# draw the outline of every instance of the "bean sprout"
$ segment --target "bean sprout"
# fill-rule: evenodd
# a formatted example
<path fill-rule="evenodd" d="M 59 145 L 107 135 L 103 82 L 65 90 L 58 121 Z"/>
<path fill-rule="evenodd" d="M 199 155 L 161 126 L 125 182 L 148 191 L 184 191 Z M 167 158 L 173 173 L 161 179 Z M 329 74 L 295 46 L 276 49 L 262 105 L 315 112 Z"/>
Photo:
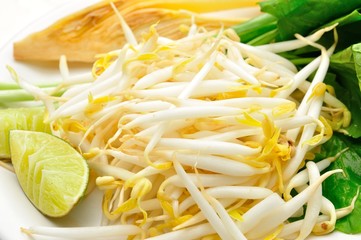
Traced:
<path fill-rule="evenodd" d="M 327 140 L 332 132 L 332 126 L 347 126 L 350 118 L 349 112 L 343 104 L 327 91 L 327 87 L 323 82 L 329 63 L 329 57 L 335 45 L 328 49 L 315 43 L 325 32 L 333 30 L 334 26 L 323 29 L 307 37 L 298 36 L 297 40 L 256 47 L 250 46 L 231 39 L 228 30 L 208 32 L 194 24 L 188 36 L 178 41 L 159 37 L 154 25 L 141 41 L 137 41 L 122 17 L 118 15 L 128 42 L 122 49 L 103 55 L 102 60 L 94 63 L 94 81 L 88 82 L 86 75 L 78 79 L 81 86 L 70 86 L 61 99 L 54 99 L 13 73 L 13 77 L 26 89 L 45 103 L 54 134 L 68 141 L 81 152 L 97 175 L 96 184 L 104 193 L 103 202 L 104 223 L 110 225 L 91 228 L 53 228 L 33 227 L 22 230 L 36 239 L 48 236 L 78 239 L 84 239 L 95 236 L 104 237 L 130 236 L 155 240 L 167 239 L 191 239 L 216 236 L 226 239 L 253 239 L 279 237 L 305 239 L 310 233 L 323 234 L 333 230 L 337 213 L 344 215 L 349 209 L 337 210 L 321 193 L 321 184 L 327 177 L 341 171 L 335 170 L 320 174 L 330 163 L 332 158 L 315 163 L 306 159 L 307 154 Z M 308 45 L 320 48 L 320 56 L 299 71 L 290 61 L 275 53 L 299 48 Z M 61 59 L 61 72 L 65 86 L 71 77 L 65 62 Z M 288 220 L 307 205 L 303 219 L 292 223 Z M 330 116 L 329 111 L 337 111 L 344 114 L 336 120 Z M 320 225 L 327 223 L 328 229 L 322 232 Z M 307 80 L 316 71 L 315 78 Z M 305 164 L 307 169 L 299 171 Z M 293 189 L 298 193 L 290 194 Z"/>

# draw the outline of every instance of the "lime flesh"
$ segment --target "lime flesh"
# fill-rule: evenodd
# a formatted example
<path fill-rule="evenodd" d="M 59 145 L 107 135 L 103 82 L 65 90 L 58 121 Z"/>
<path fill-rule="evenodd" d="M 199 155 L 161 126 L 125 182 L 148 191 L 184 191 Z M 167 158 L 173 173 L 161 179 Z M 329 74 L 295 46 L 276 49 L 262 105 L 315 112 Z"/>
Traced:
<path fill-rule="evenodd" d="M 18 108 L 0 109 L 0 158 L 10 158 L 9 135 L 9 131 L 17 129 L 20 130 L 29 130 L 43 132 L 50 132 L 49 124 L 44 123 L 44 107 L 32 107 L 30 108 Z"/>
<path fill-rule="evenodd" d="M 9 135 L 10 143 L 11 159 L 20 185 L 27 196 L 36 208 L 45 215 L 53 217 L 60 217 L 66 215 L 74 206 L 84 194 L 88 183 L 89 175 L 89 169 L 85 159 L 69 144 L 63 140 L 48 133 L 20 130 L 12 130 Z"/>

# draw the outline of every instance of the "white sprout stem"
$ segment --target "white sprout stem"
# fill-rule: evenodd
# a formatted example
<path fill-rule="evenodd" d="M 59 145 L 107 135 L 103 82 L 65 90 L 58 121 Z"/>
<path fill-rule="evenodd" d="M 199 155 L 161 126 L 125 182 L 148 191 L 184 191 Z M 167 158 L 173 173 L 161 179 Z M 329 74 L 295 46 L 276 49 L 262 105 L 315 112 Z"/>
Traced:
<path fill-rule="evenodd" d="M 278 107 L 279 105 L 292 104 L 293 104 L 293 102 L 287 99 L 279 98 L 257 97 L 246 97 L 244 98 L 234 98 L 222 100 L 216 100 L 211 102 L 207 101 L 203 101 L 198 103 L 201 104 L 206 104 L 212 106 L 236 107 L 244 109 L 250 108 L 254 106 L 259 106 L 263 108 L 270 108 L 270 109 Z"/>
<path fill-rule="evenodd" d="M 98 82 L 106 81 L 106 79 L 108 79 L 120 72 L 123 72 L 124 68 L 123 70 L 124 63 L 127 59 L 129 57 L 134 54 L 133 50 L 130 46 L 129 43 L 126 43 L 122 49 L 119 52 L 113 53 L 117 55 L 117 59 L 107 68 L 105 70 L 101 75 L 97 77 L 95 82 L 94 83 L 95 85 L 97 81 Z M 117 85 L 115 84 L 111 86 L 113 87 Z"/>
<path fill-rule="evenodd" d="M 55 110 L 49 117 L 51 121 L 61 117 L 64 117 L 74 115 L 82 111 L 83 107 L 84 109 L 88 103 L 88 97 L 90 93 L 95 97 L 99 96 L 99 94 L 108 95 L 113 89 L 109 86 L 114 86 L 118 82 L 120 77 L 121 77 L 122 73 L 120 72 L 111 77 L 105 81 L 95 81 L 95 83 L 100 83 L 91 85 L 89 89 L 72 98 L 68 101 Z"/>
<path fill-rule="evenodd" d="M 128 43 L 135 46 L 138 45 L 136 38 L 131 29 L 126 22 L 113 2 L 110 2 L 110 4 L 120 22 L 122 30 L 123 30 L 125 38 L 126 38 L 127 42 Z"/>
<path fill-rule="evenodd" d="M 226 80 L 205 80 L 200 83 L 198 88 L 197 88 L 192 92 L 191 97 L 195 98 L 218 94 L 220 92 L 235 92 L 238 88 L 242 86 L 242 84 L 237 82 Z M 128 90 L 131 94 L 139 98 L 156 98 L 160 96 L 167 97 L 175 97 L 179 96 L 187 84 L 188 83 L 173 83 L 167 86 L 158 87 L 155 86 L 152 88 L 141 90 Z"/>
<path fill-rule="evenodd" d="M 312 93 L 316 84 L 323 82 L 325 76 L 329 65 L 329 59 L 328 55 L 326 51 L 322 46 L 321 49 L 322 58 L 321 63 L 317 71 L 309 89 L 306 93 L 295 115 L 298 116 L 306 114 L 308 109 L 308 115 L 318 119 L 321 109 L 323 102 L 323 95 L 318 97 L 317 96 L 313 98 L 313 101 L 309 101 Z M 289 163 L 286 167 L 284 173 L 284 179 L 287 181 L 290 177 L 294 175 L 301 163 L 309 147 L 307 144 L 302 143 L 312 137 L 316 128 L 315 124 L 309 124 L 304 127 L 299 144 L 296 148 L 296 153 Z M 292 140 L 295 141 L 298 135 L 300 129 L 293 129 L 287 132 L 287 137 Z M 313 104 L 310 106 L 311 102 Z"/>
<path fill-rule="evenodd" d="M 64 81 L 62 83 L 63 86 L 71 86 L 81 84 L 85 84 L 93 82 L 95 80 L 92 74 L 87 72 L 85 73 L 81 73 L 74 75 L 69 76 L 68 79 L 67 79 Z"/>
<path fill-rule="evenodd" d="M 96 171 L 99 175 L 108 176 L 113 176 L 123 180 L 127 180 L 131 178 L 136 174 L 132 172 L 124 169 L 109 165 L 105 164 L 88 161 L 89 166 Z"/>
<path fill-rule="evenodd" d="M 275 53 L 285 52 L 301 48 L 308 45 L 308 43 L 304 41 L 299 39 L 295 39 L 295 40 L 284 41 L 282 42 L 272 43 L 264 45 L 256 46 L 259 49 L 265 51 L 269 51 Z M 325 33 L 334 29 L 336 25 L 333 25 L 328 27 L 319 30 L 311 35 L 305 37 L 308 41 L 315 42 L 317 42 L 324 34 Z"/>
<path fill-rule="evenodd" d="M 270 171 L 270 167 L 258 168 L 253 167 L 241 162 L 236 161 L 221 157 L 208 155 L 196 154 L 189 154 L 171 151 L 164 151 L 164 155 L 169 159 L 175 158 L 181 163 L 188 166 L 193 166 L 197 165 L 197 169 L 198 168 L 214 172 L 214 173 L 218 173 L 233 176 L 251 176 L 264 173 Z"/>
<path fill-rule="evenodd" d="M 158 83 L 164 82 L 172 77 L 173 69 L 173 67 L 165 67 L 167 68 L 160 69 L 150 73 L 139 79 L 134 85 L 132 89 L 139 90 L 148 88 Z"/>
<path fill-rule="evenodd" d="M 227 58 L 233 61 L 243 69 L 247 71 L 245 72 L 251 72 L 254 77 L 255 75 L 260 69 L 247 63 L 243 57 L 240 50 L 240 46 L 229 41 L 225 41 L 224 45 L 227 46 Z"/>
<path fill-rule="evenodd" d="M 256 96 L 258 97 L 251 97 L 235 98 L 216 100 L 212 101 L 195 99 L 169 99 L 173 104 L 179 107 L 189 107 L 197 105 L 198 106 L 204 106 L 215 107 L 215 106 L 222 107 L 220 106 L 227 107 L 232 107 L 244 109 L 248 109 L 256 106 L 262 108 L 269 109 L 273 109 L 278 108 L 283 105 L 287 105 L 296 106 L 294 102 L 290 100 L 281 98 L 276 98 L 262 97 Z M 223 80 L 209 80 L 207 81 L 203 81 L 203 83 L 208 82 L 215 82 L 219 81 L 223 82 Z M 168 99 L 164 100 L 167 101 Z"/>
<path fill-rule="evenodd" d="M 177 149 L 182 150 L 180 149 L 195 151 L 204 154 L 209 154 L 230 155 L 240 155 L 247 156 L 256 154 L 260 152 L 262 148 L 253 148 L 239 144 L 219 141 L 200 140 L 177 138 L 162 138 L 158 143 L 157 147 L 172 148 Z"/>
<path fill-rule="evenodd" d="M 154 112 L 168 109 L 172 107 L 174 107 L 174 105 L 168 102 L 160 100 L 156 100 L 152 101 L 140 102 L 129 101 L 129 103 L 125 105 L 124 104 L 124 108 L 131 111 L 135 113 Z"/>
<path fill-rule="evenodd" d="M 161 45 L 171 45 L 175 43 L 176 41 L 172 39 L 161 36 L 158 36 L 158 44 Z"/>
<path fill-rule="evenodd" d="M 285 224 L 282 229 L 281 231 L 277 236 L 277 237 L 287 239 L 294 239 L 297 237 L 297 233 L 298 233 L 304 221 L 302 218 L 301 220 L 300 220 Z M 323 215 L 319 215 L 317 219 L 317 222 L 321 222 L 326 221 L 328 220 L 328 216 Z M 289 237 L 292 236 L 295 235 L 294 237 Z"/>
<path fill-rule="evenodd" d="M 267 59 L 268 62 L 278 63 L 279 65 L 284 67 L 294 73 L 298 71 L 296 67 L 292 62 L 285 58 L 281 56 L 271 52 L 261 50 L 256 47 L 242 43 L 236 43 L 241 47 L 242 51 L 249 55 L 253 55 L 263 59 L 263 60 Z"/>
<path fill-rule="evenodd" d="M 67 64 L 67 60 L 65 55 L 61 55 L 59 61 L 59 68 L 60 74 L 64 82 L 65 81 L 69 78 L 70 73 L 69 75 L 69 69 Z"/>
<path fill-rule="evenodd" d="M 121 161 L 122 161 L 139 166 L 144 167 L 148 166 L 147 165 L 147 164 L 140 160 L 138 156 L 130 155 L 123 152 L 119 150 L 116 150 L 108 149 L 103 151 L 106 154 L 108 154 L 117 159 Z"/>
<path fill-rule="evenodd" d="M 254 228 L 250 234 L 250 237 L 254 238 L 261 237 L 265 235 L 274 229 L 281 224 L 290 217 L 309 200 L 322 182 L 328 177 L 333 174 L 338 173 L 343 171 L 338 169 L 336 170 L 328 171 L 322 175 L 312 184 L 303 191 L 297 195 L 293 198 L 286 202 L 282 206 L 273 209 L 272 213 L 271 213 L 261 220 L 261 222 Z"/>
<path fill-rule="evenodd" d="M 317 217 L 318 217 L 321 209 L 322 201 L 322 185 L 320 185 L 315 191 L 315 192 L 308 202 L 303 223 L 301 227 L 299 237 L 298 235 L 297 240 L 305 239 L 312 231 L 317 221 Z M 317 180 L 320 176 L 320 173 L 316 164 L 315 162 L 309 161 L 306 165 L 309 174 L 309 180 L 310 184 L 312 184 L 317 181 Z"/>
<path fill-rule="evenodd" d="M 156 132 L 152 135 L 150 140 L 147 145 L 144 151 L 144 158 L 147 160 L 149 160 L 149 154 L 154 148 L 156 146 L 166 130 L 166 128 L 170 125 L 170 121 L 160 121 L 156 126 Z M 174 109 L 173 107 L 172 109 Z"/>
<path fill-rule="evenodd" d="M 178 239 L 187 240 L 191 240 L 201 238 L 201 237 L 216 233 L 215 229 L 208 223 L 204 223 L 196 226 L 193 226 L 188 228 L 182 229 L 175 231 L 169 232 L 158 236 L 147 238 L 145 239 L 148 240 L 180 240 Z M 224 238 L 227 239 L 231 239 L 229 238 Z"/>
<path fill-rule="evenodd" d="M 248 72 L 243 69 L 232 61 L 227 58 L 223 55 L 219 54 L 217 57 L 217 63 L 223 67 L 239 77 L 243 80 L 244 80 L 248 83 L 254 85 L 260 85 L 260 84 L 256 77 L 255 77 Z"/>
<path fill-rule="evenodd" d="M 319 83 L 323 82 L 325 76 L 327 72 L 329 65 L 329 58 L 325 52 L 326 51 L 322 51 L 322 57 L 320 65 L 317 71 L 313 80 L 312 81 L 308 90 L 305 94 L 299 107 L 297 111 L 297 116 L 306 114 L 310 104 L 310 98 L 314 89 L 315 86 Z"/>
<path fill-rule="evenodd" d="M 223 186 L 238 185 L 242 184 L 248 181 L 250 179 L 248 178 L 241 178 L 237 177 L 218 174 L 196 174 L 188 173 L 188 176 L 197 187 L 201 187 L 200 182 L 202 183 L 202 186 L 207 187 L 214 187 Z M 184 187 L 184 184 L 181 178 L 177 175 L 173 175 L 165 180 L 163 183 L 163 188 L 167 186 L 165 185 L 172 184 L 178 187 Z M 161 186 L 160 189 L 162 188 Z"/>
<path fill-rule="evenodd" d="M 264 66 L 264 69 L 266 69 L 275 73 L 278 74 L 280 79 L 283 77 L 288 82 L 292 79 L 297 71 L 294 70 L 294 65 L 289 65 L 286 61 L 286 66 L 282 65 L 282 63 L 274 62 L 267 59 L 267 58 L 255 56 L 253 54 L 249 53 L 252 63 L 259 64 Z M 272 87 L 272 83 L 264 82 L 263 80 L 263 84 L 268 84 Z"/>
<path fill-rule="evenodd" d="M 224 225 L 219 217 L 213 208 L 209 203 L 204 197 L 203 195 L 192 181 L 187 175 L 180 163 L 174 160 L 173 164 L 176 171 L 179 177 L 183 180 L 186 187 L 189 192 L 194 199 L 201 211 L 208 221 L 213 228 L 218 234 L 222 239 L 233 239 L 232 237 L 227 231 Z"/>
<path fill-rule="evenodd" d="M 82 144 L 90 133 L 98 126 L 103 123 L 107 121 L 113 116 L 117 113 L 114 113 L 121 108 L 126 104 L 126 102 L 122 102 L 109 107 L 107 112 L 101 115 L 92 125 L 88 127 L 83 136 L 78 146 L 81 146 Z"/>
<path fill-rule="evenodd" d="M 46 107 L 48 112 L 50 113 L 56 110 L 52 100 L 50 99 L 49 95 L 44 92 L 44 90 L 26 81 L 19 77 L 15 70 L 11 67 L 7 65 L 7 68 L 10 73 L 13 80 L 22 88 L 27 91 L 34 96 L 35 100 L 41 100 L 44 104 Z"/>
<path fill-rule="evenodd" d="M 155 168 L 152 166 L 148 166 L 143 169 L 137 172 L 132 178 L 128 179 L 130 181 L 134 180 L 132 179 L 137 179 L 143 177 L 149 177 L 154 175 L 159 174 L 165 171 L 165 170 Z M 159 162 L 154 162 L 157 163 Z"/>
<path fill-rule="evenodd" d="M 191 81 L 190 83 L 186 85 L 186 86 L 182 91 L 178 97 L 180 99 L 186 99 L 190 97 L 194 91 L 200 84 L 201 82 L 206 76 L 209 72 L 213 66 L 215 62 L 217 55 L 218 57 L 218 52 L 216 51 L 211 54 L 210 59 L 201 69 L 195 76 Z"/>
<path fill-rule="evenodd" d="M 158 198 L 154 198 L 152 199 L 145 200 L 141 202 L 141 208 L 145 211 L 152 211 L 160 209 L 162 209 L 161 205 Z M 135 209 L 130 210 L 126 213 L 131 214 L 139 213 L 141 212 L 139 208 L 135 208 Z"/>
<path fill-rule="evenodd" d="M 206 220 L 205 216 L 203 215 L 201 211 L 198 211 L 196 214 L 192 215 L 192 217 L 186 221 L 172 228 L 172 231 L 177 231 L 177 230 L 186 228 L 191 226 L 195 226 L 197 224 L 201 223 L 201 222 Z M 195 205 L 194 204 L 194 200 L 193 203 L 191 206 Z M 181 214 L 181 212 L 177 213 L 180 214 Z M 233 203 L 234 201 L 230 202 Z"/>
<path fill-rule="evenodd" d="M 239 227 L 244 234 L 245 234 L 250 231 L 266 216 L 273 211 L 273 209 L 280 207 L 284 204 L 284 200 L 276 193 L 272 193 L 272 194 L 261 201 L 254 206 L 250 209 L 244 214 L 242 216 L 243 221 L 237 222 L 238 227 Z"/>
<path fill-rule="evenodd" d="M 279 91 L 276 95 L 276 97 L 282 98 L 286 98 L 298 88 L 302 83 L 306 81 L 306 80 L 317 68 L 320 64 L 321 60 L 321 56 L 316 58 L 308 64 L 297 73 L 295 74 L 294 79 L 290 86 L 282 91 Z"/>
<path fill-rule="evenodd" d="M 233 237 L 233 239 L 238 240 L 247 240 L 243 233 L 240 230 L 235 223 L 231 218 L 225 208 L 214 198 L 210 197 L 209 199 L 212 206 L 213 206 L 227 230 Z"/>
<path fill-rule="evenodd" d="M 141 233 L 141 229 L 137 226 L 133 225 L 116 225 L 112 226 L 108 226 L 86 227 L 54 227 L 36 226 L 30 227 L 27 229 L 21 229 L 26 233 L 30 235 L 34 234 L 39 235 L 45 235 L 51 237 L 58 237 L 70 239 L 80 239 L 101 238 L 105 238 L 118 236 L 123 236 L 136 235 Z"/>
<path fill-rule="evenodd" d="M 185 119 L 178 119 L 180 120 L 176 120 L 172 121 L 172 124 L 168 124 L 167 128 L 165 129 L 164 130 L 164 134 L 170 134 L 175 137 L 177 137 L 183 135 L 179 132 L 176 132 L 187 127 L 190 127 L 193 123 L 194 125 L 195 120 Z M 143 137 L 146 141 L 147 140 L 155 134 L 157 133 L 159 126 L 157 125 L 151 124 L 147 126 L 149 127 L 135 134 L 136 139 L 138 136 L 141 140 Z"/>
<path fill-rule="evenodd" d="M 332 53 L 334 49 L 334 47 L 329 48 L 330 52 L 327 51 L 324 47 L 314 43 L 313 44 L 309 43 L 312 45 L 319 48 L 321 51 L 321 61 L 318 69 L 311 83 L 309 88 L 305 94 L 300 104 L 296 113 L 296 117 L 297 116 L 305 115 L 310 107 L 310 98 L 316 85 L 322 82 L 323 82 L 328 70 L 330 60 L 329 57 Z M 299 130 L 298 128 L 287 133 L 287 137 L 293 140 L 295 140 L 298 134 Z M 322 106 L 323 98 L 324 97 L 322 97 L 317 104 Z M 314 117 L 318 117 L 320 112 L 316 112 Z M 317 109 L 317 108 L 314 103 L 311 107 L 312 108 Z"/>
<path fill-rule="evenodd" d="M 194 225 L 198 224 L 206 219 L 202 213 L 202 212 L 199 211 L 199 212 L 192 216 L 191 218 L 184 222 L 171 229 L 173 230 L 177 230 L 188 227 Z M 223 207 L 226 208 L 235 203 L 237 201 L 234 199 L 218 199 L 218 200 Z M 191 205 L 189 207 L 193 206 L 195 204 L 194 201 L 193 201 Z M 207 196 L 207 199 L 211 197 Z M 182 212 L 177 213 L 180 214 L 182 214 Z"/>
<path fill-rule="evenodd" d="M 67 79 L 63 79 L 59 84 L 52 92 L 52 94 L 59 92 L 62 89 L 66 89 L 66 90 L 62 96 L 62 98 L 67 99 L 68 99 L 75 96 L 81 92 L 82 92 L 82 89 L 86 89 L 89 85 L 89 83 L 91 83 L 95 80 L 92 74 L 88 72 L 84 73 L 77 74 L 73 76 L 68 76 L 68 78 Z M 61 77 L 64 78 L 65 76 Z"/>
<path fill-rule="evenodd" d="M 62 98 L 65 99 L 70 99 L 87 90 L 93 83 L 86 83 L 79 85 L 75 84 L 75 85 L 70 87 L 62 94 Z"/>
<path fill-rule="evenodd" d="M 195 35 L 196 35 L 198 28 L 195 22 L 196 22 L 195 20 L 195 16 L 196 15 L 192 14 L 192 22 L 191 27 L 190 27 L 188 32 L 187 37 L 191 37 Z"/>
<path fill-rule="evenodd" d="M 149 217 L 146 219 L 146 223 L 143 225 L 143 229 L 149 229 L 149 225 L 150 227 L 152 223 L 158 221 L 166 221 L 170 219 L 170 216 L 166 215 L 159 215 L 161 216 Z M 140 224 L 144 221 L 142 220 L 137 220 L 136 223 Z M 148 226 L 145 226 L 146 225 Z"/>
<path fill-rule="evenodd" d="M 301 103 L 297 111 L 297 116 L 298 114 L 301 115 L 306 114 L 308 108 L 309 110 L 310 106 L 310 98 L 315 86 L 319 83 L 323 82 L 324 79 L 328 69 L 329 63 L 329 59 L 328 57 L 324 57 L 324 59 L 322 60 L 318 70 L 313 80 L 310 85 L 309 89 L 305 94 L 304 98 L 303 98 Z M 324 98 L 320 99 L 323 100 L 323 99 Z"/>
<path fill-rule="evenodd" d="M 309 124 L 305 125 L 301 136 L 299 144 L 296 147 L 296 154 L 291 159 L 287 165 L 284 171 L 284 180 L 287 180 L 286 181 L 295 174 L 304 158 L 310 146 L 309 145 L 304 143 L 304 142 L 308 140 L 313 136 L 316 129 L 316 124 Z M 322 100 L 317 100 L 318 96 L 315 100 L 315 101 L 311 107 L 310 112 L 307 114 L 316 119 L 318 119 L 321 110 L 322 104 Z M 293 129 L 289 131 L 297 131 L 300 129 Z M 319 98 L 323 99 L 322 97 Z M 293 138 L 290 139 L 293 140 Z"/>
<path fill-rule="evenodd" d="M 274 121 L 274 125 L 279 128 L 283 130 L 281 131 L 285 131 L 296 128 L 299 128 L 308 124 L 317 124 L 319 123 L 314 117 L 306 115 L 306 116 L 293 117 L 282 119 L 276 120 Z"/>
<path fill-rule="evenodd" d="M 339 209 L 336 210 L 336 213 L 337 219 L 341 218 L 346 216 L 352 212 L 355 206 L 355 204 L 358 198 L 359 198 L 360 188 L 361 187 L 358 187 L 356 195 L 354 197 L 351 202 L 349 206 Z"/>
<path fill-rule="evenodd" d="M 307 92 L 311 84 L 305 80 L 320 66 L 323 56 L 321 55 L 313 60 L 303 68 L 295 75 L 294 80 L 290 86 L 284 90 L 277 93 L 276 96 L 281 98 L 285 98 L 289 97 L 291 93 L 292 93 L 298 88 L 305 89 L 302 91 Z M 327 55 L 330 57 L 335 49 L 335 45 L 332 45 L 327 51 Z M 304 88 L 306 87 L 301 87 L 305 84 L 307 84 L 307 89 Z"/>
<path fill-rule="evenodd" d="M 126 130 L 140 125 L 143 123 L 148 123 L 157 122 L 168 121 L 187 118 L 195 118 L 210 117 L 214 117 L 228 115 L 236 115 L 241 113 L 241 110 L 237 108 L 227 107 L 219 107 L 217 106 L 213 107 L 209 107 L 205 106 L 201 107 L 196 106 L 194 107 L 172 108 L 173 109 L 159 111 L 154 113 L 149 113 L 139 117 L 130 122 L 123 126 Z"/>
<path fill-rule="evenodd" d="M 245 129 L 237 130 L 221 133 L 218 133 L 210 132 L 209 137 L 208 135 L 204 136 L 200 136 L 199 139 L 213 141 L 230 141 L 239 138 L 247 136 L 259 135 L 262 134 L 262 129 L 260 128 L 249 128 Z"/>
<path fill-rule="evenodd" d="M 187 43 L 192 42 L 190 43 L 197 41 L 203 41 L 204 39 L 213 38 L 218 33 L 219 35 L 219 31 L 215 30 L 216 31 L 211 31 L 205 32 L 201 34 L 197 34 L 180 39 L 175 42 L 180 46 L 186 45 Z"/>
<path fill-rule="evenodd" d="M 235 199 L 263 199 L 273 194 L 274 193 L 270 190 L 263 188 L 258 187 L 240 186 L 221 186 L 219 187 L 209 188 L 205 190 L 205 193 L 215 198 L 220 199 L 227 199 L 227 198 L 233 202 L 237 200 Z M 187 209 L 196 203 L 194 201 L 192 198 L 193 197 L 189 197 L 183 201 L 182 202 L 179 206 L 179 214 L 181 214 Z"/>
<path fill-rule="evenodd" d="M 321 211 L 324 215 L 322 216 L 327 216 L 327 219 L 321 221 L 319 219 L 312 230 L 315 234 L 325 234 L 330 232 L 334 230 L 336 221 L 337 220 L 336 211 L 335 207 L 331 201 L 324 197 L 322 197 L 322 202 Z"/>
<path fill-rule="evenodd" d="M 206 189 L 205 192 L 211 196 L 215 198 L 226 198 L 245 199 L 261 199 L 265 198 L 269 196 L 273 193 L 273 191 L 266 188 L 259 187 L 245 186 L 218 186 L 220 187 L 215 187 Z"/>
<path fill-rule="evenodd" d="M 284 195 L 285 195 L 285 199 L 290 199 L 291 197 L 290 192 L 291 194 L 292 189 L 306 185 L 309 180 L 309 172 L 306 170 L 308 169 L 305 169 L 299 172 L 291 178 L 287 186 L 286 187 Z M 316 163 L 316 165 L 318 169 L 319 172 L 321 172 L 327 168 L 331 163 L 332 162 L 330 158 L 326 158 Z"/>
<path fill-rule="evenodd" d="M 334 96 L 329 93 L 330 92 L 326 92 L 324 97 L 324 101 L 326 104 L 331 106 L 335 108 L 346 108 L 346 106 L 338 99 Z M 303 92 L 307 92 L 307 91 L 310 87 L 311 83 L 307 81 L 305 81 L 297 87 Z"/>

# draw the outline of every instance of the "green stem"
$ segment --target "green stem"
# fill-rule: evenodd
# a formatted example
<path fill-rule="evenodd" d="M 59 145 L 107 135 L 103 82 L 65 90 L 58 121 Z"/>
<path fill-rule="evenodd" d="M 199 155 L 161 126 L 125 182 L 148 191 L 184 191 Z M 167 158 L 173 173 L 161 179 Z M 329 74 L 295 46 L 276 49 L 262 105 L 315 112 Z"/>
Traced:
<path fill-rule="evenodd" d="M 273 16 L 269 14 L 262 14 L 258 16 L 238 25 L 232 27 L 241 39 L 242 42 L 248 42 L 257 37 L 264 34 L 277 28 L 277 19 Z"/>
<path fill-rule="evenodd" d="M 248 42 L 247 43 L 247 44 L 255 46 L 260 45 L 269 44 L 270 42 L 274 42 L 275 39 L 278 34 L 278 30 L 277 29 L 273 29 L 273 30 L 267 32 L 255 38 Z"/>
<path fill-rule="evenodd" d="M 22 89 L 8 89 L 6 90 L 0 90 L 0 104 L 8 103 L 13 102 L 27 101 L 31 101 L 35 100 L 33 96 L 26 91 Z M 44 91 L 49 93 L 55 89 L 55 87 L 51 87 L 47 88 L 43 88 Z M 62 93 L 58 93 L 53 96 L 61 96 Z"/>
<path fill-rule="evenodd" d="M 21 88 L 18 84 L 14 83 L 10 83 L 0 82 L 0 91 L 6 90 L 21 89 Z M 59 84 L 40 84 L 36 86 L 39 86 L 37 87 L 44 88 L 48 88 L 57 86 Z"/>
<path fill-rule="evenodd" d="M 298 58 L 296 59 L 290 59 L 291 62 L 297 66 L 302 65 L 306 65 L 308 64 L 316 58 Z"/>

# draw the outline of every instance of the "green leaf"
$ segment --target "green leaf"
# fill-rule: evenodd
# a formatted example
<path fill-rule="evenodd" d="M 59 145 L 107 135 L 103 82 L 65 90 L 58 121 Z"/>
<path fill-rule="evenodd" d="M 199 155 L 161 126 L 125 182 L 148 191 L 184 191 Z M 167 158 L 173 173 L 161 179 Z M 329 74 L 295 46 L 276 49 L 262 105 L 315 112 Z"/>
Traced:
<path fill-rule="evenodd" d="M 332 85 L 335 89 L 337 97 L 347 106 L 351 113 L 352 117 L 351 125 L 346 129 L 349 135 L 355 138 L 361 137 L 361 113 L 361 94 L 360 90 L 361 82 L 361 43 L 345 49 L 345 50 L 333 55 L 331 58 L 330 67 L 330 72 L 336 74 L 335 82 L 326 82 Z"/>
<path fill-rule="evenodd" d="M 317 160 L 331 156 L 335 156 L 339 152 L 348 147 L 348 150 L 341 154 L 335 162 L 331 164 L 327 170 L 338 169 L 343 169 L 345 174 L 335 174 L 326 179 L 323 184 L 323 195 L 331 201 L 332 201 L 336 208 L 341 208 L 349 206 L 356 195 L 358 189 L 361 185 L 361 147 L 360 149 L 361 140 L 358 140 L 336 133 L 328 142 L 323 145 L 320 154 L 317 155 Z M 337 221 L 336 226 L 336 230 L 350 234 L 355 233 L 361 233 L 361 195 L 359 195 L 356 202 L 353 212 L 347 216 Z"/>
<path fill-rule="evenodd" d="M 294 34 L 298 33 L 302 35 L 306 35 L 324 24 L 342 16 L 348 14 L 361 6 L 361 2 L 358 0 L 350 0 L 346 1 L 342 0 L 268 0 L 260 3 L 261 11 L 268 13 L 278 18 L 278 25 L 279 35 L 277 40 L 285 40 L 293 38 Z"/>
<path fill-rule="evenodd" d="M 320 27 L 320 29 L 324 27 L 333 25 L 337 23 L 337 30 L 338 38 L 336 52 L 343 50 L 349 47 L 354 44 L 361 42 L 361 31 L 358 30 L 361 28 L 361 13 L 357 10 L 351 11 L 351 13 L 336 19 L 328 23 L 327 25 Z M 334 37 L 332 32 L 329 32 L 322 38 L 320 42 L 322 45 L 329 46 L 334 42 Z"/>

